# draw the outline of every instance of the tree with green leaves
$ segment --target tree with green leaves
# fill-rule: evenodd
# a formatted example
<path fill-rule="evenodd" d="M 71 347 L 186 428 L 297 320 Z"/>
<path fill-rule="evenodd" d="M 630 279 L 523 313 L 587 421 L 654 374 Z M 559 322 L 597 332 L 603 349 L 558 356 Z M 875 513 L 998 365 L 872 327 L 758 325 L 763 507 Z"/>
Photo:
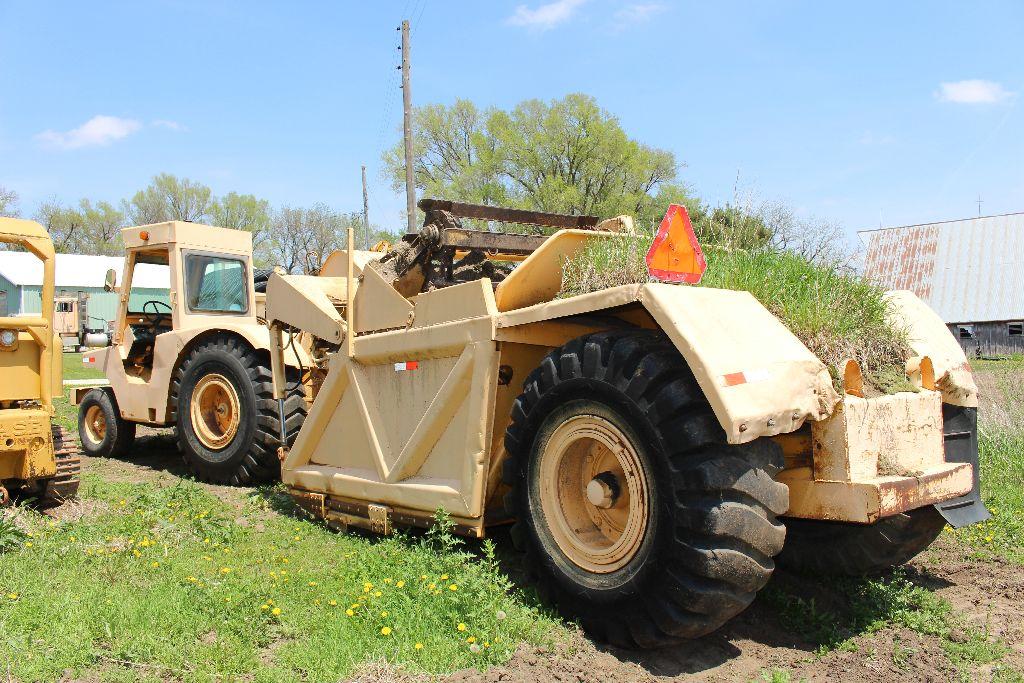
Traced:
<path fill-rule="evenodd" d="M 124 252 L 119 232 L 125 223 L 124 214 L 110 203 L 101 201 L 94 205 L 90 200 L 82 198 L 77 206 L 64 206 L 55 200 L 47 200 L 40 205 L 34 218 L 46 228 L 54 243 L 55 250 L 60 253 L 118 255 Z"/>
<path fill-rule="evenodd" d="M 195 222 L 201 222 L 208 217 L 211 207 L 211 189 L 203 184 L 184 178 L 180 179 L 171 174 L 163 173 L 154 177 L 148 187 L 135 193 L 129 201 L 125 202 L 124 211 L 132 225 L 140 225 L 175 220 Z"/>
<path fill-rule="evenodd" d="M 627 136 L 617 118 L 599 106 L 593 97 L 576 93 L 554 101 L 526 100 L 509 111 L 493 108 L 481 110 L 471 102 L 459 99 L 451 106 L 431 105 L 414 110 L 414 176 L 421 195 L 534 210 L 606 216 L 632 214 L 647 228 L 663 214 L 665 206 L 655 206 L 655 199 L 670 188 L 676 195 L 674 202 L 691 198 L 681 185 L 673 184 L 679 164 L 671 152 L 645 145 Z M 400 143 L 384 154 L 384 161 L 396 190 L 404 181 L 404 157 Z"/>
<path fill-rule="evenodd" d="M 216 226 L 247 231 L 252 234 L 254 253 L 261 254 L 265 251 L 266 243 L 270 239 L 271 216 L 272 211 L 269 202 L 249 194 L 239 194 L 235 192 L 230 192 L 222 197 L 215 198 L 210 204 L 209 213 L 210 222 Z"/>

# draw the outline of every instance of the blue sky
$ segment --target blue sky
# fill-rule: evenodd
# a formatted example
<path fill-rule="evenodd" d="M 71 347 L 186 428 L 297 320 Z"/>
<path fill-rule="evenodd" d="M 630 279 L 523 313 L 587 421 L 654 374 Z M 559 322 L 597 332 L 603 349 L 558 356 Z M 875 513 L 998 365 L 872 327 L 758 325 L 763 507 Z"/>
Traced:
<path fill-rule="evenodd" d="M 466 99 L 507 108 L 524 98 L 554 98 L 576 90 L 591 94 L 638 140 L 673 151 L 684 165 L 679 176 L 712 203 L 731 198 L 735 182 L 761 197 L 786 201 L 803 213 L 840 220 L 848 229 L 975 216 L 980 192 L 985 214 L 1024 211 L 1024 57 L 1024 2 L 755 2 L 673 2 L 657 0 L 572 0 L 512 2 L 224 2 L 181 0 L 134 2 L 28 2 L 0 0 L 0 184 L 20 193 L 23 214 L 51 196 L 70 203 L 82 197 L 115 201 L 145 186 L 152 175 L 165 171 L 203 181 L 220 194 L 231 190 L 262 195 L 276 205 L 306 205 L 320 200 L 347 212 L 361 209 L 360 163 L 369 166 L 371 220 L 398 228 L 403 200 L 380 175 L 380 152 L 398 139 L 401 113 L 396 26 L 403 17 L 413 20 L 413 99 L 418 104 Z"/>

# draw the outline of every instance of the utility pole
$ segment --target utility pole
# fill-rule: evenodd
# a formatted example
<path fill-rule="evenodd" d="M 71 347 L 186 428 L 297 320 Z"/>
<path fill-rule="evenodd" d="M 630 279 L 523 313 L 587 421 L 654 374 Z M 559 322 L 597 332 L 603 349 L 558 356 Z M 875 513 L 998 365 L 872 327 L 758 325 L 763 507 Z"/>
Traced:
<path fill-rule="evenodd" d="M 983 201 L 981 197 L 980 193 L 979 193 L 977 201 L 978 207 L 978 217 L 981 217 L 982 211 L 982 205 Z"/>
<path fill-rule="evenodd" d="M 406 211 L 409 215 L 409 234 L 416 232 L 416 187 L 413 175 L 413 90 L 409 83 L 409 18 L 401 22 L 401 66 L 397 68 L 401 70 L 401 97 L 402 119 L 406 141 Z"/>
<path fill-rule="evenodd" d="M 362 165 L 361 169 L 362 177 L 363 207 L 364 249 L 369 250 L 371 246 L 370 243 L 370 229 L 368 219 L 368 198 L 366 178 L 366 166 Z"/>
<path fill-rule="evenodd" d="M 413 167 L 413 152 L 411 111 L 412 105 L 410 79 L 410 57 L 409 36 L 410 28 L 408 20 L 403 20 L 401 27 L 401 65 L 403 98 L 404 140 L 405 172 L 406 186 L 408 233 L 412 234 L 416 232 L 416 206 Z"/>

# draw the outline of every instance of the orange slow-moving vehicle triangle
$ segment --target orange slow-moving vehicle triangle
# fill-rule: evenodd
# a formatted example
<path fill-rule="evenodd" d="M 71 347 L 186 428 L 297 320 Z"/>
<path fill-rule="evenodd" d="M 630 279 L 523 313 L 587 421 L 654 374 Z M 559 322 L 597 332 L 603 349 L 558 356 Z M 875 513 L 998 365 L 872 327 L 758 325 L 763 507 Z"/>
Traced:
<path fill-rule="evenodd" d="M 658 229 L 646 258 L 649 274 L 656 279 L 668 282 L 698 283 L 706 269 L 706 261 L 692 227 L 686 208 L 672 203 L 668 209 Z"/>

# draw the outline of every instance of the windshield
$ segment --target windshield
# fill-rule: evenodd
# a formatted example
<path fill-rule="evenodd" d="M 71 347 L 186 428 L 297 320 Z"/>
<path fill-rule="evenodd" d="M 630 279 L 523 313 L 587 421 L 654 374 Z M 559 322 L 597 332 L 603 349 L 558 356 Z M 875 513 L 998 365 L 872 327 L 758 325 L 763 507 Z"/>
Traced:
<path fill-rule="evenodd" d="M 188 254 L 185 259 L 186 287 L 187 305 L 190 311 L 221 313 L 246 313 L 248 309 L 248 292 L 245 264 L 243 260 L 219 256 L 196 254 Z"/>

